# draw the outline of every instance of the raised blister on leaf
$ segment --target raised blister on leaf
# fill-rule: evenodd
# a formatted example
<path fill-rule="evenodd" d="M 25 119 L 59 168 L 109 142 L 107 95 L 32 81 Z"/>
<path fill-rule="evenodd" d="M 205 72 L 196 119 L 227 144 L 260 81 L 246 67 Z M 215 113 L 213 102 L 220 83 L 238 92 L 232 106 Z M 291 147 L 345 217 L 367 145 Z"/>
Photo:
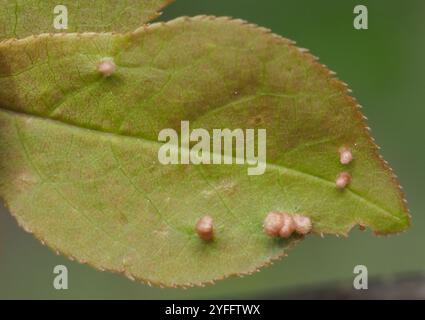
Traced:
<path fill-rule="evenodd" d="M 303 215 L 297 214 L 293 216 L 293 218 L 296 232 L 301 235 L 305 235 L 311 232 L 312 228 L 312 223 L 309 217 Z"/>
<path fill-rule="evenodd" d="M 104 76 L 105 77 L 109 77 L 116 72 L 116 65 L 113 59 L 114 58 L 104 58 L 98 63 L 97 68 L 98 72 Z"/>
<path fill-rule="evenodd" d="M 208 241 L 212 240 L 214 236 L 214 232 L 213 219 L 211 216 L 205 216 L 198 220 L 198 221 L 196 225 L 196 230 L 200 238 L 206 241 Z"/>
<path fill-rule="evenodd" d="M 350 148 L 343 146 L 345 147 L 341 147 L 339 151 L 340 155 L 340 160 L 341 164 L 346 165 L 348 165 L 353 159 L 353 157 L 352 152 Z"/>
<path fill-rule="evenodd" d="M 350 173 L 348 172 L 342 172 L 340 173 L 339 173 L 336 179 L 336 181 L 335 183 L 337 188 L 339 189 L 343 189 L 347 187 L 351 182 L 352 178 Z"/>
<path fill-rule="evenodd" d="M 296 225 L 294 220 L 292 216 L 286 213 L 284 213 L 282 214 L 283 218 L 283 225 L 280 230 L 279 233 L 279 234 L 281 237 L 286 239 L 290 237 L 296 229 L 297 225 Z"/>
<path fill-rule="evenodd" d="M 270 212 L 272 213 L 268 213 L 264 221 L 263 225 L 265 233 L 270 236 L 277 236 L 284 225 L 284 218 L 282 214 L 278 212 Z"/>

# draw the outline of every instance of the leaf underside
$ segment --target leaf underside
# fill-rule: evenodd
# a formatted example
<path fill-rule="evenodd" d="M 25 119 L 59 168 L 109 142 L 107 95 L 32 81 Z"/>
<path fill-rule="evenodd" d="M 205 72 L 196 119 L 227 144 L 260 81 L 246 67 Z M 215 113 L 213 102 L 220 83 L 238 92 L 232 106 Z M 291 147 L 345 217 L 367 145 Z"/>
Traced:
<path fill-rule="evenodd" d="M 40 33 L 75 32 L 125 32 L 132 31 L 139 26 L 154 19 L 160 14 L 157 12 L 174 0 L 63 0 L 59 1 L 55 0 L 0 0 L 0 40 L 12 38 L 22 38 Z M 63 11 L 54 11 L 58 5 L 65 6 L 67 10 L 67 29 L 55 30 L 54 21 L 55 17 L 60 18 Z M 63 24 L 63 20 L 58 20 Z"/>
<path fill-rule="evenodd" d="M 0 43 L 0 194 L 21 226 L 54 249 L 97 268 L 123 272 L 129 277 L 164 286 L 187 286 L 205 283 L 234 274 L 250 273 L 282 255 L 300 239 L 294 237 L 288 240 L 270 238 L 262 232 L 262 223 L 267 212 L 277 210 L 307 215 L 313 220 L 313 233 L 346 234 L 356 224 L 368 226 L 378 234 L 402 232 L 409 224 L 409 215 L 395 177 L 378 153 L 377 148 L 371 139 L 355 100 L 349 96 L 346 86 L 335 78 L 309 54 L 295 47 L 290 41 L 238 20 L 200 16 L 145 26 L 130 34 L 89 34 L 45 35 Z M 213 128 L 267 128 L 267 169 L 264 175 L 248 177 L 245 165 L 161 165 L 158 161 L 158 132 L 165 128 L 180 129 L 180 120 L 189 120 L 192 128 L 205 128 L 211 132 Z M 208 213 L 215 220 L 215 241 L 205 244 L 193 231 L 197 220 Z M 95 64 L 104 57 L 112 57 L 117 65 L 116 73 L 107 79 L 98 74 Z M 340 171 L 349 171 L 354 179 L 344 191 L 335 189 L 335 178 Z M 351 146 L 355 159 L 348 167 L 339 163 L 338 149 L 343 145 Z"/>

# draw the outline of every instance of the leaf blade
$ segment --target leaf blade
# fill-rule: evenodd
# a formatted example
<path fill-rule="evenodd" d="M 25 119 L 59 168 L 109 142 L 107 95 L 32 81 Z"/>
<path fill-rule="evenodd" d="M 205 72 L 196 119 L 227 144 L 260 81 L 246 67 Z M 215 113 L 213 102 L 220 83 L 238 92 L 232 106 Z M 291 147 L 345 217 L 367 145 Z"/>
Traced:
<path fill-rule="evenodd" d="M 65 0 L 60 2 L 49 0 L 39 1 L 17 0 L 12 1 L 8 0 L 0 0 L 0 40 L 11 38 L 23 38 L 37 33 L 78 32 L 127 32 L 133 30 L 137 27 L 154 19 L 159 15 L 159 11 L 174 0 L 139 0 L 119 1 L 91 0 L 81 1 Z M 53 23 L 55 17 L 60 14 L 54 12 L 55 7 L 59 5 L 66 7 L 68 20 L 67 29 L 56 30 Z"/>
<path fill-rule="evenodd" d="M 7 89 L 0 92 L 2 127 L 1 145 L 10 147 L 18 139 L 31 141 L 31 155 L 38 157 L 38 167 L 60 186 L 69 186 L 61 193 L 70 196 L 89 213 L 95 212 L 95 221 L 123 237 L 126 233 L 122 221 L 129 221 L 132 239 L 126 239 L 127 249 L 118 250 L 111 240 L 83 246 L 85 253 L 72 245 L 76 240 L 68 224 L 70 218 L 63 220 L 55 218 L 53 212 L 69 212 L 72 208 L 50 208 L 55 201 L 43 202 L 36 211 L 31 200 L 18 201 L 15 196 L 29 193 L 22 185 L 22 173 L 28 170 L 28 163 L 16 170 L 18 160 L 11 162 L 9 158 L 24 158 L 22 147 L 0 158 L 2 183 L 0 191 L 21 223 L 27 226 L 37 225 L 35 233 L 44 236 L 47 243 L 80 260 L 86 260 L 98 267 L 127 273 L 131 277 L 171 286 L 203 283 L 236 273 L 249 273 L 285 253 L 285 248 L 297 243 L 297 238 L 287 242 L 270 240 L 261 230 L 262 220 L 268 211 L 281 210 L 293 213 L 301 212 L 311 217 L 316 233 L 346 234 L 356 223 L 366 224 L 379 233 L 400 232 L 409 225 L 409 217 L 393 175 L 377 155 L 377 150 L 367 133 L 361 114 L 341 83 L 330 77 L 329 72 L 286 40 L 267 33 L 262 29 L 226 19 L 197 17 L 190 19 L 178 19 L 166 24 L 155 24 L 128 35 L 47 36 L 4 44 L 0 49 L 0 86 Z M 190 120 L 195 129 L 267 127 L 268 133 L 268 169 L 263 176 L 247 177 L 245 166 L 186 166 L 171 167 L 158 166 L 156 155 L 158 149 L 157 134 L 163 128 L 177 128 L 181 120 Z M 347 168 L 338 163 L 338 147 L 347 142 L 352 144 L 356 160 L 349 168 L 353 175 L 353 184 L 343 192 L 335 189 L 333 180 L 338 172 Z M 218 245 L 209 247 L 201 245 L 193 230 L 197 217 L 211 213 L 218 221 Z M 116 74 L 109 79 L 99 77 L 95 69 L 96 61 L 105 56 L 113 56 L 118 66 Z M 104 181 L 86 190 L 75 181 L 96 182 L 95 178 L 105 174 L 107 168 L 115 172 L 111 181 Z M 63 146 L 76 142 L 80 148 L 68 153 L 78 162 L 69 170 L 71 160 L 61 157 Z M 7 117 L 17 118 L 25 139 L 13 132 Z M 34 212 L 49 212 L 54 222 L 47 227 Z M 97 256 L 96 252 L 106 251 L 113 246 L 109 259 Z M 114 215 L 109 211 L 118 205 L 123 217 Z M 61 232 L 47 232 L 57 224 L 61 226 Z M 47 141 L 51 149 L 48 156 L 43 155 Z M 88 226 L 81 229 L 94 236 Z M 104 218 L 99 207 L 109 212 Z M 55 193 L 50 189 L 46 189 L 46 194 Z M 96 194 L 88 200 L 87 194 Z M 145 224 L 137 223 L 143 217 Z M 108 237 L 96 235 L 100 240 Z"/>

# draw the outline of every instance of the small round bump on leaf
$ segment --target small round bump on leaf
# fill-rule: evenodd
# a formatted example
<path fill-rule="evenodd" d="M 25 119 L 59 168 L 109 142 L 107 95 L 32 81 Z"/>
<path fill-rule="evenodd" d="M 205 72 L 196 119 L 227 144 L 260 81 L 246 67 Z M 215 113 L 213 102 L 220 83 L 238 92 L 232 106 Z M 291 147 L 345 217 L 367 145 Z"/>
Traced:
<path fill-rule="evenodd" d="M 339 151 L 340 155 L 340 163 L 344 165 L 346 165 L 353 161 L 353 156 L 351 150 L 347 147 L 341 147 Z"/>
<path fill-rule="evenodd" d="M 98 72 L 102 74 L 105 77 L 109 77 L 116 72 L 116 65 L 113 59 L 114 58 L 104 58 L 98 63 L 97 68 Z"/>
<path fill-rule="evenodd" d="M 295 224 L 295 230 L 298 234 L 303 235 L 305 235 L 311 232 L 312 228 L 312 224 L 310 218 L 306 216 L 297 214 L 293 216 L 293 220 Z"/>
<path fill-rule="evenodd" d="M 269 213 L 268 213 L 264 221 L 263 225 L 265 233 L 269 235 L 270 236 L 278 236 L 280 231 L 284 224 L 284 218 L 282 214 L 278 212 L 271 212 Z"/>
<path fill-rule="evenodd" d="M 279 233 L 280 237 L 285 238 L 289 238 L 295 230 L 296 226 L 294 221 L 291 215 L 284 213 L 282 214 L 283 220 L 283 225 L 280 230 Z"/>
<path fill-rule="evenodd" d="M 196 227 L 197 234 L 198 234 L 200 238 L 206 241 L 212 240 L 214 236 L 213 227 L 213 221 L 212 217 L 207 215 L 203 217 L 197 222 Z"/>
<path fill-rule="evenodd" d="M 347 172 L 340 172 L 336 179 L 336 187 L 339 189 L 343 189 L 347 187 L 347 186 L 351 181 L 351 175 Z"/>

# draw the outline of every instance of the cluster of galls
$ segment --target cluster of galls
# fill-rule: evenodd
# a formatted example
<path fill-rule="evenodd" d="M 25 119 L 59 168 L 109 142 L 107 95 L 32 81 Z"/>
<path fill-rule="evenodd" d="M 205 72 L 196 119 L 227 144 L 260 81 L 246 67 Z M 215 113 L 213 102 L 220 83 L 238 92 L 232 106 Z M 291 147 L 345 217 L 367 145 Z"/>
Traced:
<path fill-rule="evenodd" d="M 278 212 L 271 212 L 266 217 L 264 224 L 264 229 L 267 234 L 271 236 L 279 236 L 284 238 L 288 238 L 295 232 L 301 235 L 306 235 L 312 230 L 312 224 L 309 217 L 298 214 L 291 216 L 290 214 Z M 196 227 L 196 231 L 198 235 L 202 240 L 207 241 L 213 240 L 214 236 L 213 218 L 210 216 L 205 216 L 198 220 Z"/>
<path fill-rule="evenodd" d="M 292 215 L 288 213 L 280 212 L 271 212 L 267 214 L 263 224 L 265 233 L 270 236 L 277 237 L 288 238 L 295 232 L 300 235 L 305 235 L 311 232 L 312 228 L 312 223 L 309 217 L 299 214 Z M 196 230 L 199 237 L 206 241 L 212 240 L 214 236 L 213 223 L 212 217 L 208 216 L 204 216 L 196 223 Z M 345 189 L 352 180 L 350 173 L 344 171 L 338 174 L 335 183 L 336 188 L 341 189 Z M 344 146 L 339 149 L 340 163 L 344 165 L 347 165 L 353 161 L 353 156 L 351 150 L 347 147 Z"/>
<path fill-rule="evenodd" d="M 347 187 L 350 183 L 352 178 L 351 177 L 350 173 L 344 171 L 344 172 L 339 173 L 336 179 L 335 183 L 337 188 L 339 189 L 343 189 Z M 340 163 L 344 165 L 347 165 L 352 162 L 353 158 L 352 152 L 349 148 L 344 146 L 339 149 L 340 159 Z"/>
<path fill-rule="evenodd" d="M 291 215 L 287 213 L 279 212 L 270 212 L 266 217 L 263 224 L 264 230 L 269 236 L 279 236 L 283 238 L 288 238 L 295 232 L 301 235 L 305 235 L 309 233 L 312 228 L 312 224 L 310 218 L 299 214 Z"/>
<path fill-rule="evenodd" d="M 270 236 L 279 236 L 283 238 L 288 238 L 295 232 L 301 235 L 305 235 L 311 232 L 312 228 L 312 224 L 309 217 L 299 214 L 291 215 L 287 213 L 277 212 L 269 212 L 264 221 L 264 231 Z M 196 232 L 200 238 L 206 241 L 212 240 L 214 236 L 213 219 L 209 216 L 204 216 L 196 223 Z M 113 58 L 108 57 L 100 60 L 97 66 L 97 71 L 105 77 L 109 77 L 114 74 L 117 68 Z M 339 173 L 335 182 L 336 188 L 341 189 L 345 189 L 350 183 L 352 178 L 349 172 L 344 171 Z M 347 165 L 353 161 L 353 156 L 351 151 L 348 147 L 344 146 L 339 149 L 340 163 L 344 165 Z"/>

